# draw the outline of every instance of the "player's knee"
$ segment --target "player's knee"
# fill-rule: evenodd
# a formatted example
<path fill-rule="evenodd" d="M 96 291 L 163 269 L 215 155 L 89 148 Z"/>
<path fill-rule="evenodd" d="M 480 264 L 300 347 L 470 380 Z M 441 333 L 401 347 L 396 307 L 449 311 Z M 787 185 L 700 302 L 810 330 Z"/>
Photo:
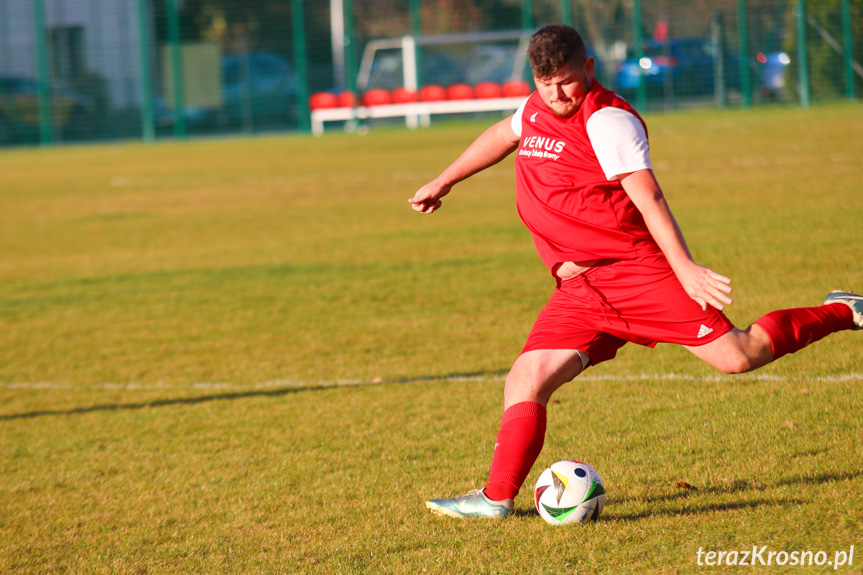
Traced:
<path fill-rule="evenodd" d="M 576 377 L 583 367 L 583 363 L 580 354 L 567 350 L 548 350 L 525 353 L 518 358 L 507 376 L 504 393 L 506 406 L 520 402 L 533 401 L 545 404 L 559 387 Z"/>
<path fill-rule="evenodd" d="M 541 369 L 531 369 L 527 370 L 523 368 L 511 370 L 506 379 L 504 391 L 504 400 L 506 405 L 511 405 L 516 403 L 528 401 L 540 403 L 544 405 L 549 401 L 552 395 L 559 385 L 551 380 L 550 376 Z"/>
<path fill-rule="evenodd" d="M 537 401 L 542 397 L 540 392 L 542 387 L 537 380 L 536 374 L 529 374 L 522 371 L 511 370 L 506 379 L 504 391 L 504 400 L 507 405 L 517 403 L 523 401 Z"/>
<path fill-rule="evenodd" d="M 702 347 L 690 348 L 698 357 L 719 370 L 728 374 L 739 374 L 754 370 L 770 362 L 773 358 L 769 340 L 765 341 L 754 339 L 748 330 L 740 330 L 736 328 L 719 339 Z"/>
<path fill-rule="evenodd" d="M 755 368 L 755 366 L 750 358 L 745 354 L 741 352 L 737 352 L 724 355 L 713 362 L 714 367 L 727 374 L 738 374 L 748 372 Z"/>

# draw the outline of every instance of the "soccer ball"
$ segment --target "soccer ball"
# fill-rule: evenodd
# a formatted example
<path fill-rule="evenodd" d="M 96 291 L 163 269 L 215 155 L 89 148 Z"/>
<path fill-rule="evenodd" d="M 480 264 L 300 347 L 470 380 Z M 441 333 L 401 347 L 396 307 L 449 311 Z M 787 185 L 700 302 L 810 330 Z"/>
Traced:
<path fill-rule="evenodd" d="M 541 517 L 549 524 L 559 525 L 597 520 L 602 510 L 607 496 L 603 481 L 595 469 L 586 463 L 565 460 L 554 463 L 540 475 L 535 488 L 535 506 Z"/>

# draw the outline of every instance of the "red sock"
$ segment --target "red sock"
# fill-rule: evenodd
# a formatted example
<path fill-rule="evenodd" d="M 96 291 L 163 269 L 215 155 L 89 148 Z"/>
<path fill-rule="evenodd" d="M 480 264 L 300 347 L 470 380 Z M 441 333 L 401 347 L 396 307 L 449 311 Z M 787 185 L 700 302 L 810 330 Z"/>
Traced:
<path fill-rule="evenodd" d="M 781 310 L 772 312 L 759 319 L 754 323 L 765 330 L 770 339 L 775 360 L 787 354 L 794 353 L 834 332 L 853 328 L 853 313 L 850 307 L 844 304 L 830 304 L 816 307 Z"/>
<path fill-rule="evenodd" d="M 484 489 L 485 495 L 494 500 L 514 499 L 542 449 L 546 428 L 546 410 L 542 405 L 532 402 L 522 402 L 512 406 L 505 411 L 497 438 L 488 482 Z"/>

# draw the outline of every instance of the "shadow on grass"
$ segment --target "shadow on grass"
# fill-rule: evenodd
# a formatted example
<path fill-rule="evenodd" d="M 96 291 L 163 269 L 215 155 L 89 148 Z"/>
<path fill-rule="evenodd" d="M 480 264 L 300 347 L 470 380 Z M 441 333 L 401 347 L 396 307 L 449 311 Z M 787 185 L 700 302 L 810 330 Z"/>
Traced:
<path fill-rule="evenodd" d="M 804 504 L 809 501 L 805 499 L 782 498 L 780 499 L 758 499 L 750 501 L 744 501 L 725 503 L 709 503 L 694 505 L 688 505 L 684 507 L 670 509 L 666 508 L 660 509 L 650 509 L 618 515 L 603 515 L 599 520 L 610 522 L 630 522 L 653 517 L 699 515 L 707 513 L 726 511 L 732 511 L 744 509 L 752 509 L 767 506 L 776 506 L 785 507 Z"/>
<path fill-rule="evenodd" d="M 0 422 L 54 416 L 64 416 L 103 412 L 164 407 L 182 405 L 192 405 L 212 402 L 264 397 L 278 397 L 296 393 L 393 384 L 402 384 L 454 380 L 474 379 L 506 375 L 506 369 L 480 372 L 447 374 L 438 376 L 428 376 L 349 382 L 327 385 L 284 386 L 273 389 L 260 389 L 204 395 L 191 397 L 170 398 L 141 402 L 104 404 L 53 410 L 43 410 L 9 414 L 0 414 Z"/>
<path fill-rule="evenodd" d="M 805 504 L 808 500 L 787 498 L 777 499 L 762 499 L 725 503 L 706 503 L 673 508 L 652 508 L 630 513 L 617 514 L 611 513 L 603 513 L 599 520 L 601 522 L 630 522 L 654 517 L 698 515 L 706 513 L 752 509 L 765 506 L 787 506 Z M 516 509 L 512 515 L 516 517 L 530 517 L 540 515 L 534 509 Z"/>
<path fill-rule="evenodd" d="M 740 493 L 748 491 L 757 492 L 763 492 L 773 487 L 786 486 L 816 485 L 830 482 L 851 480 L 863 477 L 863 470 L 851 472 L 824 473 L 810 476 L 797 475 L 782 478 L 769 482 L 762 480 L 755 481 L 738 479 L 726 484 L 704 486 L 689 490 L 682 489 L 673 493 L 652 496 L 648 499 L 636 496 L 623 497 L 614 501 L 622 502 L 634 502 L 647 504 L 673 502 L 697 497 L 702 494 L 719 495 Z"/>
<path fill-rule="evenodd" d="M 647 500 L 639 496 L 630 496 L 621 498 L 619 501 L 624 502 L 636 502 L 651 503 L 668 502 L 696 497 L 700 494 L 706 493 L 711 494 L 728 494 L 737 493 L 745 491 L 763 491 L 768 487 L 762 483 L 755 483 L 745 480 L 735 480 L 725 485 L 714 485 L 699 487 L 692 489 L 681 489 L 672 493 L 668 493 L 660 495 L 652 496 Z"/>
<path fill-rule="evenodd" d="M 661 496 L 642 502 L 647 505 L 654 503 L 660 504 L 698 496 L 700 494 L 718 495 L 738 493 L 748 491 L 764 491 L 773 487 L 811 485 L 816 485 L 840 481 L 854 480 L 863 477 L 863 470 L 850 472 L 823 473 L 809 476 L 797 475 L 778 479 L 767 483 L 763 482 L 753 483 L 749 481 L 737 480 L 727 485 L 709 486 L 695 490 L 689 490 Z M 729 511 L 767 506 L 781 506 L 806 504 L 809 500 L 797 498 L 784 498 L 778 499 L 760 498 L 755 500 L 724 503 L 715 503 L 691 504 L 683 503 L 683 507 L 672 509 L 651 509 L 620 515 L 603 515 L 602 519 L 609 521 L 632 521 L 655 516 L 680 516 L 722 511 Z M 637 498 L 628 498 L 630 502 Z"/>
<path fill-rule="evenodd" d="M 772 487 L 786 486 L 815 485 L 839 481 L 853 480 L 863 477 L 863 470 L 852 472 L 825 473 L 809 476 L 794 476 L 782 478 L 772 482 L 755 484 L 744 480 L 737 480 L 727 485 L 712 486 L 655 497 L 651 497 L 649 501 L 631 497 L 620 499 L 615 499 L 615 503 L 638 501 L 651 508 L 640 511 L 618 515 L 605 513 L 600 517 L 601 522 L 631 522 L 652 517 L 696 515 L 706 513 L 756 508 L 766 506 L 784 506 L 805 504 L 809 500 L 798 498 L 782 498 L 776 499 L 764 498 L 726 503 L 717 502 L 713 503 L 689 504 L 683 502 L 683 507 L 669 508 L 663 504 L 693 497 L 703 494 L 717 495 L 737 493 L 748 491 L 764 491 Z M 535 509 L 516 509 L 512 514 L 517 517 L 539 516 Z"/>
<path fill-rule="evenodd" d="M 809 476 L 803 476 L 799 475 L 780 479 L 775 482 L 776 485 L 815 485 L 827 482 L 851 480 L 863 477 L 863 470 L 852 472 L 826 473 Z"/>

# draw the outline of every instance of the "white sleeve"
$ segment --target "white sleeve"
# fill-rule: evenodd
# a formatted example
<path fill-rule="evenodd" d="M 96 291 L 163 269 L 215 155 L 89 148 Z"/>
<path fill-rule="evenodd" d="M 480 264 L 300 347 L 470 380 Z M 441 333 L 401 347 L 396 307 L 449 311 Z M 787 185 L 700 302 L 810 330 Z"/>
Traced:
<path fill-rule="evenodd" d="M 608 180 L 617 180 L 620 175 L 651 168 L 649 153 L 649 146 L 644 127 L 637 117 L 622 108 L 607 107 L 593 113 L 586 123 L 587 133 L 600 165 Z"/>
<path fill-rule="evenodd" d="M 523 112 L 527 102 L 527 97 L 522 103 L 514 114 L 512 118 L 511 125 L 513 131 L 520 139 L 522 132 L 522 122 Z"/>

